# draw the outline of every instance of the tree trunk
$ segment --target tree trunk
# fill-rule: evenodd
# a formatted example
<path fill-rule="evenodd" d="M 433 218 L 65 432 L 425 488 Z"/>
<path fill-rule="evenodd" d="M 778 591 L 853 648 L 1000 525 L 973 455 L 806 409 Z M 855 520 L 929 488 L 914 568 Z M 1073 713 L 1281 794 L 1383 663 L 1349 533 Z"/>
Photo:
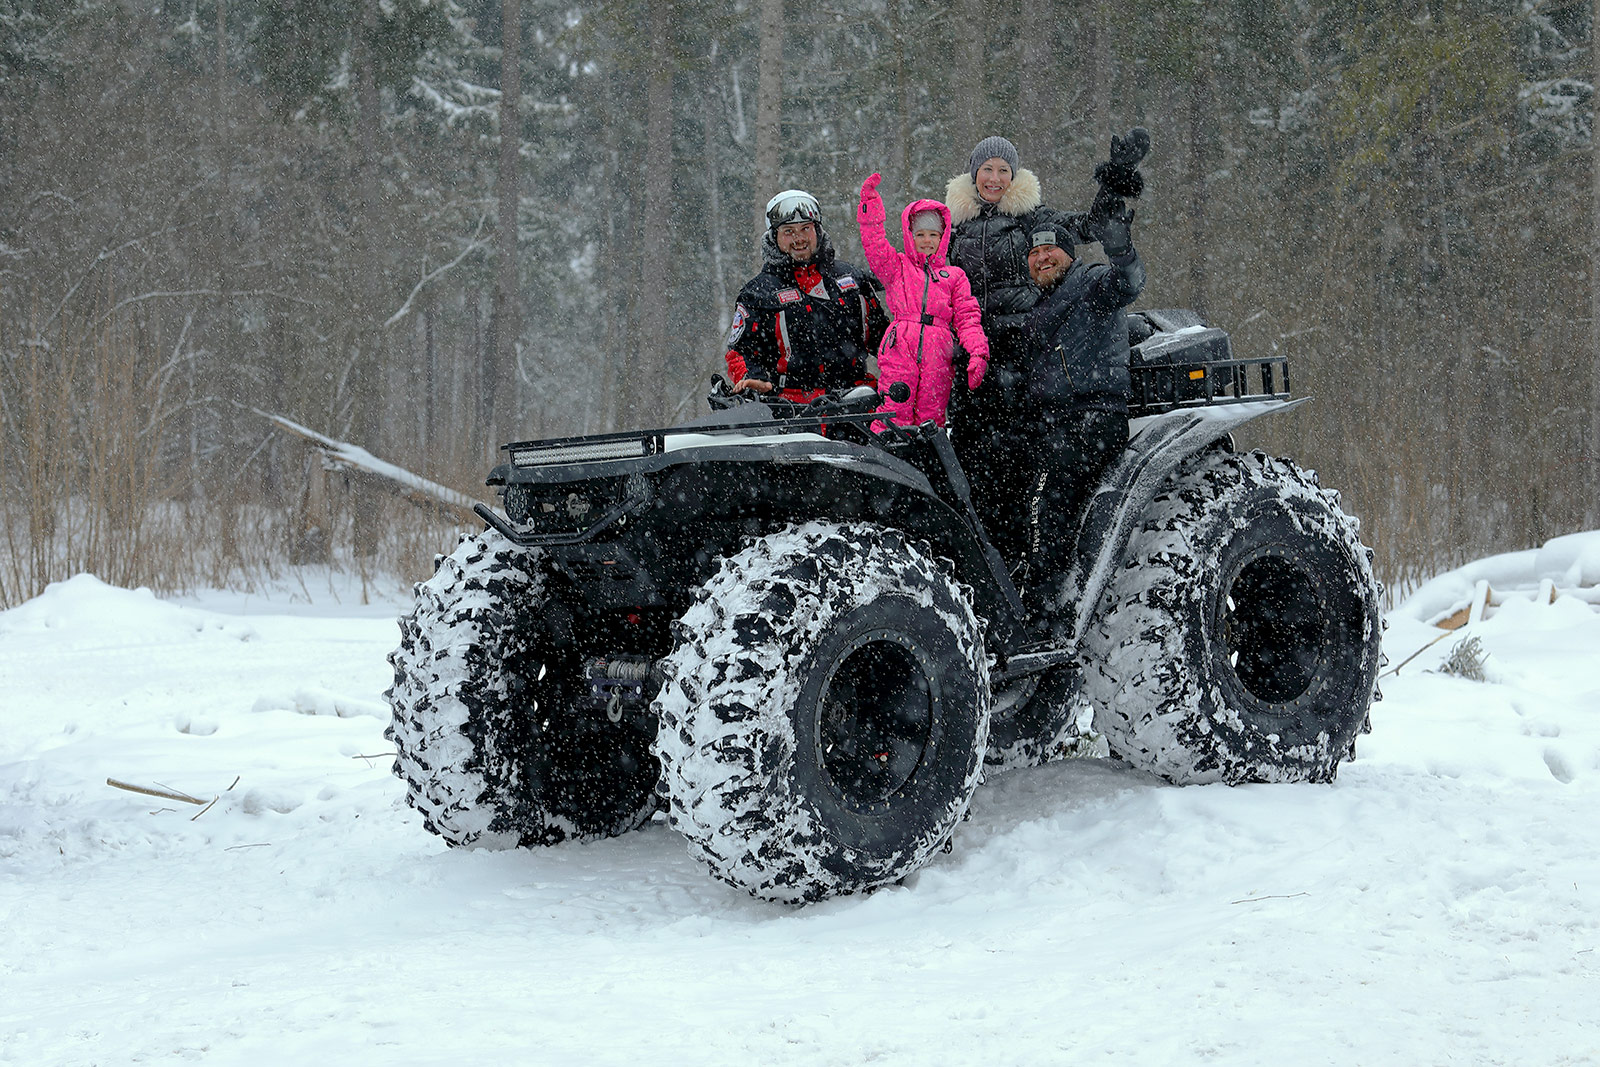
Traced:
<path fill-rule="evenodd" d="M 1207 184 L 1208 152 L 1211 121 L 1211 73 L 1210 44 L 1203 39 L 1196 44 L 1195 66 L 1189 88 L 1188 129 L 1188 180 L 1190 195 L 1189 225 L 1190 233 L 1188 267 L 1191 307 L 1205 318 L 1210 318 L 1207 214 L 1209 205 Z"/>
<path fill-rule="evenodd" d="M 378 229 L 380 216 L 377 149 L 381 113 L 373 46 L 379 23 L 379 0 L 363 0 L 353 50 L 357 111 L 359 204 L 357 282 L 360 304 L 350 385 L 351 440 L 373 451 L 381 447 L 377 439 L 379 366 L 381 274 Z M 354 545 L 358 558 L 367 559 L 376 553 L 379 529 L 376 500 L 369 494 L 355 494 L 352 503 Z"/>
<path fill-rule="evenodd" d="M 1581 460 L 1586 471 L 1587 494 L 1586 525 L 1591 529 L 1600 529 L 1600 136 L 1594 136 L 1600 123 L 1591 118 L 1592 171 L 1591 265 L 1589 273 L 1591 296 L 1591 342 L 1590 418 L 1587 446 Z M 1596 65 L 1595 84 L 1600 85 L 1600 24 L 1600 0 L 1594 0 L 1591 24 L 1591 54 Z M 1600 115 L 1600 106 L 1594 110 Z"/>
<path fill-rule="evenodd" d="M 607 305 L 617 312 L 603 316 L 603 357 L 599 365 L 601 410 L 600 423 L 605 433 L 627 428 L 631 392 L 626 381 L 634 366 L 630 354 L 637 344 L 634 319 L 636 309 L 632 294 L 639 274 L 638 243 L 642 236 L 637 217 L 644 171 L 636 135 L 639 102 L 644 95 L 645 73 L 633 57 L 643 50 L 631 38 L 617 37 L 603 60 L 618 90 L 599 101 L 604 162 L 601 184 L 601 260 Z"/>
<path fill-rule="evenodd" d="M 755 236 L 757 243 L 766 227 L 764 207 L 768 199 L 778 191 L 781 168 L 784 15 L 783 0 L 760 0 L 760 20 L 759 24 L 760 56 L 756 114 L 755 203 Z M 759 243 L 754 257 L 759 263 Z"/>
<path fill-rule="evenodd" d="M 987 48 L 987 14 L 984 0 L 958 0 L 953 15 L 954 24 L 959 27 L 950 75 L 954 94 L 951 103 L 952 112 L 948 126 L 956 155 L 969 152 L 979 139 L 994 132 L 987 128 L 989 120 L 986 98 Z"/>
<path fill-rule="evenodd" d="M 492 373 L 486 375 L 486 386 L 492 390 L 489 400 L 491 447 L 511 432 L 517 415 L 515 401 L 515 371 L 517 360 L 517 343 L 521 336 L 518 276 L 520 105 L 521 0 L 503 0 L 501 91 L 499 108 L 500 146 L 498 179 L 497 268 L 491 331 L 494 340 Z"/>
<path fill-rule="evenodd" d="M 1108 148 L 1111 131 L 1111 102 L 1114 73 L 1113 66 L 1114 45 L 1113 26 L 1108 3 L 1095 3 L 1083 12 L 1082 54 L 1080 58 L 1086 96 L 1085 133 L 1091 152 L 1091 160 L 1096 163 L 1102 158 L 1099 154 Z"/>
<path fill-rule="evenodd" d="M 615 286 L 623 274 L 623 226 L 618 213 L 624 209 L 626 183 L 622 176 L 621 119 L 617 111 L 608 108 L 609 119 L 604 126 L 607 166 L 603 180 L 605 189 L 603 226 L 601 236 L 601 261 L 606 267 L 610 286 Z M 625 409 L 622 363 L 626 349 L 621 341 L 626 335 L 624 315 L 605 315 L 603 330 L 605 358 L 601 367 L 601 427 L 604 433 L 620 430 L 622 413 Z M 609 288 L 610 293 L 617 293 L 619 306 L 626 306 L 626 290 Z"/>
<path fill-rule="evenodd" d="M 707 222 L 712 278 L 712 296 L 719 334 L 725 334 L 731 324 L 731 309 L 725 276 L 720 203 L 719 126 L 716 119 L 719 96 L 713 92 L 706 92 L 703 97 L 704 156 L 708 194 L 707 208 L 708 214 Z M 717 41 L 713 39 L 708 65 L 708 76 L 715 80 L 717 65 Z"/>
<path fill-rule="evenodd" d="M 623 383 L 630 396 L 630 413 L 638 425 L 649 424 L 665 407 L 664 387 L 666 367 L 671 361 L 668 349 L 669 327 L 667 296 L 672 288 L 669 228 L 672 219 L 673 169 L 672 123 L 674 34 L 676 15 L 674 0 L 651 0 L 649 54 L 657 59 L 657 65 L 650 73 L 646 91 L 646 145 L 643 187 L 642 235 L 639 243 L 648 278 L 635 288 L 635 315 L 640 343 L 628 351 L 629 370 Z"/>
<path fill-rule="evenodd" d="M 227 58 L 226 0 L 217 0 L 216 29 L 217 60 L 216 95 L 216 118 L 220 128 L 225 132 L 228 124 Z"/>
<path fill-rule="evenodd" d="M 883 193 L 888 200 L 893 189 L 898 195 L 894 198 L 906 203 L 913 198 L 913 182 L 912 149 L 914 113 L 914 90 L 908 59 L 912 44 L 909 38 L 911 27 L 903 0 L 890 0 L 887 6 L 888 28 L 893 51 L 894 100 L 899 111 L 893 118 L 894 138 L 890 154 L 892 163 L 885 173 Z"/>
<path fill-rule="evenodd" d="M 1059 53 L 1057 46 L 1057 26 L 1054 19 L 1046 18 L 1033 25 L 1020 37 L 1021 90 L 1012 134 L 1026 132 L 1027 139 L 1018 147 L 1029 168 L 1047 179 L 1058 175 L 1063 155 L 1059 141 L 1059 81 L 1056 77 L 1038 76 L 1042 71 L 1054 71 Z"/>
<path fill-rule="evenodd" d="M 435 310 L 430 300 L 424 307 L 420 316 L 423 336 L 424 361 L 423 370 L 422 423 L 422 469 L 425 476 L 434 473 L 435 444 L 438 438 L 437 417 L 438 404 L 437 395 L 440 387 L 435 336 Z"/>

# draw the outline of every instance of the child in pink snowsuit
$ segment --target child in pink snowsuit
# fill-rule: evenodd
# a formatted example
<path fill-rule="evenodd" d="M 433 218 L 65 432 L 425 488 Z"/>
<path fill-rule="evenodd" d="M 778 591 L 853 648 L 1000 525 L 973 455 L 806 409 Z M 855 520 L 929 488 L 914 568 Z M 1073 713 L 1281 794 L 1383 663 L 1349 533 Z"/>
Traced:
<path fill-rule="evenodd" d="M 894 412 L 893 423 L 915 426 L 930 420 L 943 427 L 952 388 L 954 340 L 957 336 L 968 354 L 968 388 L 976 390 L 985 373 L 990 348 L 981 327 L 981 310 L 963 270 L 946 262 L 951 228 L 950 210 L 940 201 L 919 198 L 906 207 L 901 217 L 905 251 L 896 251 L 885 235 L 885 207 L 876 189 L 882 176 L 874 172 L 861 185 L 858 218 L 863 249 L 869 267 L 885 286 L 888 306 L 893 318 L 878 347 L 878 382 L 884 392 L 894 382 L 906 382 L 912 393 L 903 404 L 886 400 L 881 410 Z"/>

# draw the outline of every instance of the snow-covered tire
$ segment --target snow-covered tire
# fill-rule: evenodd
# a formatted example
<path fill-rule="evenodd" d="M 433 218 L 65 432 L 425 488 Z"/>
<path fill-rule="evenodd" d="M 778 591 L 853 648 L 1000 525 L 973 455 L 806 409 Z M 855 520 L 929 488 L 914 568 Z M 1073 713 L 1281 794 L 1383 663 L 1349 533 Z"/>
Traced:
<path fill-rule="evenodd" d="M 1086 690 L 1113 754 L 1176 783 L 1332 780 L 1366 721 L 1381 661 L 1380 586 L 1373 576 L 1370 551 L 1359 540 L 1359 523 L 1340 509 L 1337 494 L 1320 488 L 1313 476 L 1287 460 L 1211 450 L 1185 462 L 1149 506 L 1083 642 Z"/>
<path fill-rule="evenodd" d="M 981 778 L 989 717 L 988 669 L 981 628 L 969 594 L 944 563 L 891 528 L 817 521 L 781 529 L 725 559 L 675 627 L 676 647 L 663 663 L 664 683 L 653 706 L 660 720 L 657 743 L 670 821 L 717 878 L 764 899 L 798 904 L 891 883 L 926 865 L 959 823 Z"/>
<path fill-rule="evenodd" d="M 401 643 L 389 657 L 396 680 L 386 693 L 393 715 L 386 736 L 396 745 L 395 774 L 407 783 L 407 801 L 422 813 L 426 827 L 454 846 L 505 848 L 616 836 L 644 824 L 658 807 L 654 791 L 660 773 L 649 751 L 650 733 L 626 718 L 618 724 L 573 709 L 571 697 L 580 679 L 576 655 L 546 632 L 545 561 L 540 552 L 518 549 L 495 530 L 464 538 L 453 554 L 441 558 L 432 578 L 416 586 L 414 611 L 400 620 Z"/>

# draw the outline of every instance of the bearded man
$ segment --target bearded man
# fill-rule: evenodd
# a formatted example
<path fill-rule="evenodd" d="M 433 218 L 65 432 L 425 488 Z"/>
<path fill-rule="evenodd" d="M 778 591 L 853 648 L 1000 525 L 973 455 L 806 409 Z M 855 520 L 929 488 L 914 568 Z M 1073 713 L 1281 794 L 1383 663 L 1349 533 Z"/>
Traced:
<path fill-rule="evenodd" d="M 1026 389 L 1031 423 L 1039 437 L 1038 464 L 1028 498 L 1028 556 L 1026 596 L 1040 626 L 1048 626 L 1059 603 L 1059 580 L 1066 567 L 1088 497 L 1108 465 L 1124 452 L 1129 440 L 1128 413 L 1131 388 L 1125 309 L 1144 289 L 1145 271 L 1130 238 L 1133 213 L 1120 196 L 1099 197 L 1084 227 L 1091 238 L 1100 241 L 1111 263 L 1090 265 L 1074 259 L 1075 237 L 1068 229 L 1042 228 L 1032 233 L 1028 262 L 1030 276 L 1042 292 L 1028 320 L 1029 358 Z"/>
<path fill-rule="evenodd" d="M 826 391 L 875 382 L 872 356 L 889 323 L 880 295 L 881 287 L 871 273 L 837 261 L 815 198 L 803 190 L 786 190 L 771 198 L 765 211 L 769 226 L 762 239 L 763 271 L 741 288 L 726 346 L 725 361 L 734 392 L 780 390 L 784 399 L 805 402 Z"/>

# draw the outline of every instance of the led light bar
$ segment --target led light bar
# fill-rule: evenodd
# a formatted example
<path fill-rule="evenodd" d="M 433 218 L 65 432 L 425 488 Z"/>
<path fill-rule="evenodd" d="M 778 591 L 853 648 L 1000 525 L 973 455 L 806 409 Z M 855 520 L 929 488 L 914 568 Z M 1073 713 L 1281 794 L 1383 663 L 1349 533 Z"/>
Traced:
<path fill-rule="evenodd" d="M 512 450 L 512 461 L 516 466 L 523 467 L 641 457 L 648 454 L 646 442 L 643 438 L 633 438 L 625 440 L 534 447 Z"/>

